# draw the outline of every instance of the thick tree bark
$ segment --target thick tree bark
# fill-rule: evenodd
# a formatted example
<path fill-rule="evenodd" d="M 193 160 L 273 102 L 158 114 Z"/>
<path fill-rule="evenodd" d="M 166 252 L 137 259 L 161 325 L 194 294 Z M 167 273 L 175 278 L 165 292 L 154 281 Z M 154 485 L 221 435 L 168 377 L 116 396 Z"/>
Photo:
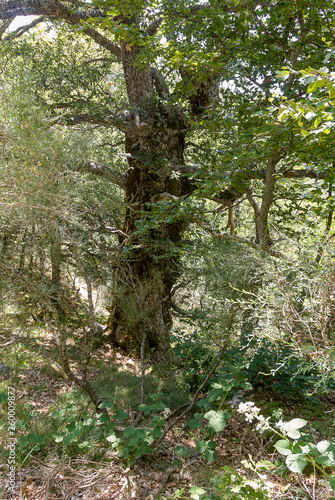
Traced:
<path fill-rule="evenodd" d="M 155 98 L 147 103 L 145 114 L 140 114 L 135 127 L 126 136 L 126 151 L 129 156 L 129 175 L 126 183 L 125 196 L 127 208 L 123 232 L 129 236 L 126 240 L 121 234 L 120 239 L 124 244 L 118 260 L 116 289 L 110 324 L 113 342 L 125 347 L 140 345 L 145 334 L 147 347 L 160 351 L 167 349 L 169 333 L 172 325 L 171 308 L 171 290 L 178 277 L 178 263 L 177 247 L 188 221 L 178 219 L 171 222 L 151 220 L 151 210 L 168 192 L 170 200 L 162 202 L 170 205 L 169 215 L 174 219 L 173 208 L 179 197 L 189 192 L 189 180 L 185 177 L 173 178 L 169 167 L 172 163 L 183 164 L 185 126 L 182 114 L 179 110 Z"/>

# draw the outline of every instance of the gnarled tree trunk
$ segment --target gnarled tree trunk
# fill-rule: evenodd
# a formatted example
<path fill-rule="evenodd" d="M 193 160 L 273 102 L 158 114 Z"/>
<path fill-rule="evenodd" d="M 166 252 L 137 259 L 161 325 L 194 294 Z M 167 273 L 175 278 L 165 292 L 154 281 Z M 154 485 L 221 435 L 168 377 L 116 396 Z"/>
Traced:
<path fill-rule="evenodd" d="M 189 181 L 184 177 L 172 178 L 170 168 L 171 164 L 183 164 L 185 128 L 183 116 L 179 110 L 154 97 L 146 106 L 146 110 L 135 117 L 135 126 L 126 135 L 126 151 L 129 156 L 129 173 L 126 183 L 125 194 L 127 209 L 123 230 L 129 237 L 124 243 L 118 262 L 116 288 L 112 315 L 110 323 L 113 341 L 124 347 L 140 345 L 145 335 L 147 347 L 160 351 L 167 349 L 169 333 L 172 325 L 171 311 L 171 290 L 178 277 L 178 254 L 177 247 L 187 223 L 173 215 L 174 206 L 180 196 L 187 194 Z M 151 211 L 157 202 L 171 205 L 169 212 L 172 221 L 151 219 Z"/>

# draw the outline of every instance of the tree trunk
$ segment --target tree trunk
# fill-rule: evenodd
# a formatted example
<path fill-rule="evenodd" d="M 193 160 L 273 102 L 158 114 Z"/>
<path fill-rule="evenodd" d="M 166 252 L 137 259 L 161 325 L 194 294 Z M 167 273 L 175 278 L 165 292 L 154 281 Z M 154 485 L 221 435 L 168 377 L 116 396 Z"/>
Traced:
<path fill-rule="evenodd" d="M 61 234 L 59 233 L 58 229 L 54 229 L 51 238 L 50 251 L 51 267 L 52 273 L 51 280 L 51 284 L 50 299 L 52 303 L 56 308 L 59 316 L 62 321 L 65 316 L 64 310 L 60 302 L 61 284 L 61 278 L 62 244 Z"/>
<path fill-rule="evenodd" d="M 129 173 L 126 185 L 125 195 L 127 210 L 123 230 L 129 237 L 121 237 L 123 249 L 118 258 L 114 301 L 110 323 L 112 340 L 117 344 L 126 348 L 139 346 L 145 334 L 146 346 L 152 350 L 163 351 L 168 348 L 168 337 L 172 325 L 171 308 L 171 290 L 178 277 L 178 246 L 183 232 L 187 224 L 184 218 L 178 218 L 175 211 L 179 203 L 178 198 L 188 192 L 188 178 L 173 178 L 169 168 L 172 163 L 183 164 L 185 130 L 185 126 L 182 114 L 179 110 L 154 98 L 147 104 L 145 113 L 139 114 L 136 118 L 136 126 L 126 134 L 126 152 L 129 156 Z M 153 215 L 153 208 L 158 209 L 159 215 Z"/>
<path fill-rule="evenodd" d="M 276 179 L 276 166 L 280 158 L 279 154 L 276 154 L 268 160 L 264 183 L 264 189 L 262 197 L 262 202 L 258 217 L 256 221 L 256 239 L 259 244 L 263 250 L 268 250 L 272 243 L 269 230 L 268 223 L 269 212 L 271 208 L 273 200 L 273 196 L 275 187 Z"/>

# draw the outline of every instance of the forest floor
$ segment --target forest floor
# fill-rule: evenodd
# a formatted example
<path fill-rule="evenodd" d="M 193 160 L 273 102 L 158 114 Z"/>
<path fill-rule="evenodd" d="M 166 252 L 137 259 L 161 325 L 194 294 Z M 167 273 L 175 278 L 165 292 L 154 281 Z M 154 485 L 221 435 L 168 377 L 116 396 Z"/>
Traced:
<path fill-rule="evenodd" d="M 54 446 L 38 444 L 38 436 L 52 432 L 47 423 L 54 412 L 72 403 L 71 395 L 75 389 L 72 383 L 63 377 L 57 365 L 50 360 L 56 359 L 54 340 L 41 328 L 30 328 L 29 333 L 8 323 L 1 328 L 2 362 L 11 366 L 11 373 L 0 376 L 0 392 L 7 392 L 9 387 L 14 388 L 18 426 L 17 436 L 28 436 L 17 449 L 16 495 L 10 496 L 7 491 L 9 465 L 5 451 L 8 447 L 8 420 L 5 404 L 0 405 L 0 443 L 4 453 L 0 454 L 0 499 L 53 500 L 103 500 L 191 498 L 198 500 L 206 496 L 210 498 L 245 499 L 249 498 L 298 499 L 302 498 L 327 499 L 331 498 L 331 491 L 315 474 L 301 476 L 280 471 L 270 437 L 264 437 L 234 411 L 224 430 L 214 438 L 217 445 L 218 459 L 212 463 L 197 454 L 192 458 L 182 458 L 178 467 L 172 465 L 176 456 L 171 450 L 178 444 L 194 451 L 198 430 L 185 428 L 186 420 L 182 420 L 166 439 L 165 446 L 157 449 L 148 458 L 140 459 L 132 466 L 123 466 L 115 451 L 103 449 L 97 442 L 87 451 L 64 446 L 54 442 Z M 106 344 L 94 353 L 91 375 L 101 393 L 108 394 L 112 387 L 121 407 L 135 417 L 141 385 L 139 355 L 129 355 Z M 299 401 L 295 394 L 283 397 L 257 389 L 246 396 L 267 414 L 275 409 L 281 408 L 284 421 L 298 417 L 307 418 L 318 438 L 334 440 L 335 395 L 330 394 L 311 403 Z M 177 383 L 178 371 L 172 372 L 163 364 L 148 371 L 147 388 L 148 394 L 158 389 L 167 395 L 168 406 L 172 409 L 191 398 L 186 391 L 182 391 Z M 249 485 L 254 493 L 248 497 Z M 86 401 L 85 411 L 90 406 Z"/>

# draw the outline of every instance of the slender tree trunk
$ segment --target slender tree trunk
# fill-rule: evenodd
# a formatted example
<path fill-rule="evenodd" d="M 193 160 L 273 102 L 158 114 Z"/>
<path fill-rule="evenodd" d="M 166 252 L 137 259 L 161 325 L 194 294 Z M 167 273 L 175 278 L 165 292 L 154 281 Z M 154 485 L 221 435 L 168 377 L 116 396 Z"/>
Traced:
<path fill-rule="evenodd" d="M 50 247 L 51 271 L 52 271 L 51 282 L 52 289 L 50 298 L 53 304 L 56 308 L 60 319 L 64 318 L 65 314 L 64 310 L 60 303 L 61 281 L 61 267 L 62 253 L 61 249 L 62 241 L 60 232 L 56 228 L 52 235 L 52 239 Z"/>
<path fill-rule="evenodd" d="M 276 166 L 279 160 L 279 155 L 275 155 L 269 159 L 266 172 L 264 184 L 265 184 L 263 193 L 262 198 L 262 202 L 258 217 L 256 224 L 257 230 L 257 239 L 260 244 L 262 249 L 267 250 L 271 244 L 270 231 L 269 233 L 268 220 L 269 212 L 272 204 L 274 191 L 276 180 Z"/>

